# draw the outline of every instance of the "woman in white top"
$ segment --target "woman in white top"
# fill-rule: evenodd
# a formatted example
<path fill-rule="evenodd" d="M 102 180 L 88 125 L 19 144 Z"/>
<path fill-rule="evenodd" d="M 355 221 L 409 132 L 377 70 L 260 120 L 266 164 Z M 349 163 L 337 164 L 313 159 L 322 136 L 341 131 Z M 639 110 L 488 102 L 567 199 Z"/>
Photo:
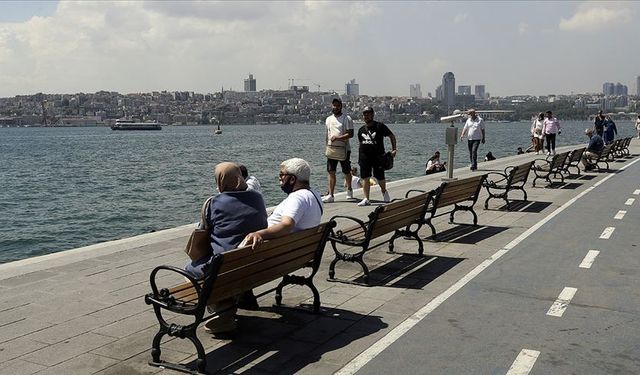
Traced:
<path fill-rule="evenodd" d="M 640 139 L 640 115 L 638 115 L 638 119 L 637 117 L 635 125 L 637 131 L 638 139 Z"/>
<path fill-rule="evenodd" d="M 543 148 L 544 138 L 543 130 L 544 124 L 544 113 L 540 112 L 538 115 L 538 117 L 533 120 L 531 128 L 532 141 L 534 146 L 534 150 L 538 155 Z"/>
<path fill-rule="evenodd" d="M 443 171 L 446 169 L 445 164 L 440 161 L 440 155 L 439 151 L 436 151 L 432 157 L 430 158 L 426 164 L 425 169 L 426 167 L 425 174 L 427 175 Z"/>

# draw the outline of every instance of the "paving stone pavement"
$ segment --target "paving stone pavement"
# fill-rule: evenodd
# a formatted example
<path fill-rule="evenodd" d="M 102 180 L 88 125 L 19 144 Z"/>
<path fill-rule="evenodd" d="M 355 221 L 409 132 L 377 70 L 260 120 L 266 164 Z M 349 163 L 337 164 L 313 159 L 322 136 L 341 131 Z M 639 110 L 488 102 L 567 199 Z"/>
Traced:
<path fill-rule="evenodd" d="M 201 330 L 199 336 L 207 350 L 209 372 L 270 374 L 281 373 L 324 374 L 335 372 L 487 258 L 548 214 L 604 177 L 608 173 L 587 173 L 594 178 L 568 178 L 565 187 L 548 188 L 527 186 L 530 204 L 520 204 L 520 210 L 506 211 L 501 200 L 491 200 L 489 210 L 482 209 L 486 195 L 484 190 L 476 206 L 479 227 L 448 224 L 446 215 L 433 221 L 440 235 L 438 241 L 431 240 L 429 228 L 421 228 L 420 235 L 425 239 L 425 256 L 419 258 L 415 241 L 398 239 L 395 254 L 387 254 L 384 239 L 374 241 L 378 246 L 364 257 L 371 271 L 372 287 L 327 281 L 328 264 L 333 258 L 332 248 L 327 245 L 320 270 L 314 280 L 321 293 L 322 313 L 315 315 L 299 309 L 273 308 L 273 293 L 260 296 L 260 311 L 238 311 L 239 329 L 233 340 L 219 340 Z M 157 322 L 151 308 L 144 303 L 143 295 L 149 292 L 148 275 L 156 265 L 167 264 L 182 267 L 187 260 L 182 250 L 193 225 L 186 226 L 0 265 L 0 375 L 39 374 L 150 374 L 174 372 L 149 366 L 151 340 L 157 329 Z M 388 187 L 392 197 L 401 198 L 408 189 L 432 189 L 441 184 L 442 174 L 389 182 Z M 343 193 L 338 193 L 335 203 L 326 205 L 324 220 L 338 214 L 365 218 L 374 207 L 356 207 L 357 200 L 347 202 Z M 184 340 L 164 339 L 162 355 L 165 360 L 188 362 L 196 358 L 193 346 Z M 524 154 L 481 163 L 476 173 L 461 168 L 454 171 L 455 178 L 494 171 L 532 159 L 536 156 Z M 283 302 L 290 306 L 307 306 L 313 301 L 307 288 L 291 286 L 285 289 Z M 335 277 L 356 282 L 362 273 L 359 266 L 340 262 Z M 469 223 L 472 215 L 463 212 L 456 215 L 456 222 Z M 614 170 L 629 162 L 632 158 L 622 158 L 610 164 Z M 640 143 L 634 139 L 630 148 L 636 157 L 640 152 Z M 324 174 L 313 176 L 316 186 L 323 186 Z M 372 189 L 372 199 L 381 201 L 379 190 L 375 185 Z M 256 289 L 256 294 L 268 290 L 270 285 Z M 578 146 L 561 148 L 567 151 Z M 180 281 L 167 278 L 168 283 Z M 363 193 L 355 190 L 356 198 Z"/>

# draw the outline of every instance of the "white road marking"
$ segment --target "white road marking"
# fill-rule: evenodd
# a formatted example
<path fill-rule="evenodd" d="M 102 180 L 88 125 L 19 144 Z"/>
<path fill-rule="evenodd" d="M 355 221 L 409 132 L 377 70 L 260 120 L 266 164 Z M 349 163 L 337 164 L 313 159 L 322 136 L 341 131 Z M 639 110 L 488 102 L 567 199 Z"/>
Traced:
<path fill-rule="evenodd" d="M 545 224 L 581 198 L 609 179 L 615 176 L 615 174 L 610 174 L 592 186 L 586 189 L 575 197 L 571 199 L 547 216 L 524 232 L 504 247 L 495 253 L 442 293 L 436 297 L 407 319 L 396 326 L 383 337 L 349 362 L 349 363 L 333 374 L 338 375 L 354 374 L 402 336 L 427 316 L 451 296 L 454 294 L 475 277 L 482 271 L 540 228 Z M 623 170 L 638 162 L 640 162 L 640 157 L 619 169 Z"/>
<path fill-rule="evenodd" d="M 609 239 L 615 230 L 615 227 L 606 227 L 602 233 L 599 238 L 602 239 Z"/>
<path fill-rule="evenodd" d="M 636 189 L 635 191 L 634 189 L 633 195 L 640 195 L 640 189 Z"/>
<path fill-rule="evenodd" d="M 635 199 L 633 198 L 629 198 L 625 203 L 625 205 L 629 206 L 633 205 L 633 204 L 635 201 Z"/>
<path fill-rule="evenodd" d="M 588 269 L 591 268 L 592 264 L 594 263 L 595 259 L 599 254 L 600 251 L 596 250 L 589 250 L 585 257 L 579 266 L 579 268 L 584 268 Z"/>
<path fill-rule="evenodd" d="M 624 218 L 624 217 L 627 212 L 628 211 L 622 210 L 620 210 L 614 217 L 614 219 L 620 220 Z"/>
<path fill-rule="evenodd" d="M 562 317 L 566 309 L 577 291 L 577 289 L 572 287 L 565 287 L 560 294 L 556 300 L 548 310 L 547 315 L 558 317 Z"/>
<path fill-rule="evenodd" d="M 541 352 L 533 350 L 527 349 L 522 349 L 518 356 L 506 374 L 507 375 L 524 375 L 529 374 Z"/>

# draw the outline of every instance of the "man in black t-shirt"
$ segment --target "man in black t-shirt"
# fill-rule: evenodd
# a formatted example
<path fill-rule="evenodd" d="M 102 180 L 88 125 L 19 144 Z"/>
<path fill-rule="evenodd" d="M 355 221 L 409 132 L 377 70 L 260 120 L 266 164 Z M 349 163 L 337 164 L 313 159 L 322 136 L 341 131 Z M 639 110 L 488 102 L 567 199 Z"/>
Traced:
<path fill-rule="evenodd" d="M 604 129 L 604 125 L 606 121 L 606 118 L 602 110 L 600 110 L 594 120 L 594 128 L 593 128 L 596 134 L 601 137 L 603 136 Z"/>
<path fill-rule="evenodd" d="M 370 205 L 370 179 L 372 175 L 377 179 L 380 186 L 384 202 L 390 202 L 390 197 L 386 187 L 384 169 L 382 165 L 382 157 L 385 153 L 384 144 L 384 137 L 389 137 L 392 146 L 391 155 L 395 158 L 397 152 L 396 143 L 396 137 L 386 125 L 373 120 L 374 116 L 373 108 L 366 106 L 363 111 L 365 125 L 360 128 L 357 133 L 357 137 L 359 142 L 359 154 L 360 176 L 362 178 L 364 198 L 357 206 L 363 206 Z"/>

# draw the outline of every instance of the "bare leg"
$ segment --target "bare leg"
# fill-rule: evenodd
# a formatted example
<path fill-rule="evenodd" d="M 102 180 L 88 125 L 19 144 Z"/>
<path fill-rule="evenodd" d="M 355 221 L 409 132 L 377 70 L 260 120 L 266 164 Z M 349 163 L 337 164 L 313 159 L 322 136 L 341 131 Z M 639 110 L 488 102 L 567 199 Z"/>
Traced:
<path fill-rule="evenodd" d="M 335 187 L 336 183 L 336 173 L 335 171 L 332 171 L 328 172 L 328 191 L 330 196 L 333 196 L 334 194 Z"/>
<path fill-rule="evenodd" d="M 345 176 L 345 181 L 347 190 L 351 190 L 352 188 L 352 177 L 351 173 L 347 173 L 343 176 Z"/>
<path fill-rule="evenodd" d="M 369 200 L 370 190 L 370 178 L 368 177 L 362 179 L 363 183 L 363 190 L 364 198 L 368 200 Z"/>
<path fill-rule="evenodd" d="M 384 194 L 386 191 L 386 180 L 378 180 L 378 183 L 381 189 L 381 192 Z"/>

